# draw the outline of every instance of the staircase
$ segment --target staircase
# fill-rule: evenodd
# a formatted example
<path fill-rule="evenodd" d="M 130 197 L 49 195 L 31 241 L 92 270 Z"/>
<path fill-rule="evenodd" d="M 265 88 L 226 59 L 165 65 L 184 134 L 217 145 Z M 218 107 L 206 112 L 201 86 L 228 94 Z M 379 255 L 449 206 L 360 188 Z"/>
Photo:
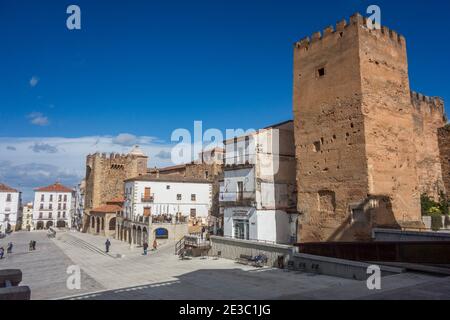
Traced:
<path fill-rule="evenodd" d="M 211 247 L 210 244 L 209 240 L 202 239 L 197 235 L 189 235 L 185 236 L 176 243 L 175 248 L 175 255 L 179 255 L 184 251 L 188 249 L 189 249 L 189 252 L 195 256 L 203 255 L 208 252 Z"/>
<path fill-rule="evenodd" d="M 175 255 L 180 255 L 180 254 L 185 248 L 185 237 L 183 236 L 175 245 Z"/>
<path fill-rule="evenodd" d="M 56 239 L 67 245 L 73 246 L 78 248 L 108 257 L 113 258 L 117 258 L 107 253 L 101 249 L 93 245 L 88 242 L 71 235 L 67 233 L 64 233 L 59 236 Z"/>

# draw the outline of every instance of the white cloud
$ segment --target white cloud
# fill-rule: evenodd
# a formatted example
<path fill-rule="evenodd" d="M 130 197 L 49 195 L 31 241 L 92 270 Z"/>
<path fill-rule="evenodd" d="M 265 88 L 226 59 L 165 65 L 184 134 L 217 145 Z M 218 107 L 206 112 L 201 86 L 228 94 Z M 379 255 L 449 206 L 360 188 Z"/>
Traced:
<path fill-rule="evenodd" d="M 30 123 L 36 125 L 41 126 L 45 126 L 49 124 L 50 123 L 48 117 L 39 112 L 33 112 L 28 115 L 27 116 L 28 119 L 30 119 Z"/>
<path fill-rule="evenodd" d="M 16 187 L 23 192 L 24 201 L 32 200 L 33 188 L 52 183 L 59 179 L 69 187 L 75 186 L 85 175 L 85 166 L 86 156 L 95 152 L 116 153 L 127 153 L 131 150 L 131 146 L 127 146 L 116 142 L 123 142 L 112 136 L 85 136 L 87 137 L 69 138 L 60 137 L 38 138 L 34 137 L 24 138 L 14 138 L 0 137 L 0 150 L 4 150 L 8 147 L 16 148 L 16 152 L 0 152 L 0 182 Z M 159 167 L 173 165 L 170 159 L 163 158 L 156 156 L 169 153 L 172 147 L 170 144 L 160 143 L 155 137 L 136 136 L 136 140 L 145 154 L 149 156 L 149 167 Z"/>
<path fill-rule="evenodd" d="M 123 146 L 128 146 L 128 147 L 136 145 L 144 145 L 159 141 L 155 137 L 145 136 L 138 136 L 128 133 L 122 133 L 112 138 L 114 139 L 111 141 L 115 144 Z"/>
<path fill-rule="evenodd" d="M 38 83 L 39 82 L 39 78 L 37 76 L 33 76 L 29 81 L 29 83 L 31 87 L 35 87 Z"/>
<path fill-rule="evenodd" d="M 58 151 L 57 147 L 53 146 L 49 144 L 43 143 L 35 143 L 35 144 L 29 147 L 33 152 L 38 153 L 42 152 L 47 153 L 57 153 Z"/>

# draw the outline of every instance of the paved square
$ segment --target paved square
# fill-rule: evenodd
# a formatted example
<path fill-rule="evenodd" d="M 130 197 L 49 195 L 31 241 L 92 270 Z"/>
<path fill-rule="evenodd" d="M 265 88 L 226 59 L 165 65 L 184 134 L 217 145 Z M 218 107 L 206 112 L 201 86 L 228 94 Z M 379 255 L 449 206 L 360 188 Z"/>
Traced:
<path fill-rule="evenodd" d="M 174 242 L 162 243 L 157 251 L 144 256 L 139 248 L 130 249 L 129 245 L 112 239 L 111 253 L 104 253 L 104 243 L 107 238 L 74 232 L 58 232 L 56 239 L 48 239 L 45 232 L 18 232 L 0 241 L 0 245 L 5 246 L 11 240 L 14 244 L 13 254 L 0 261 L 0 269 L 19 268 L 23 273 L 23 284 L 31 287 L 32 299 L 181 299 L 185 300 L 200 299 L 398 299 L 405 297 L 412 299 L 450 299 L 450 278 L 438 278 L 430 275 L 406 273 L 383 278 L 381 291 L 369 291 L 364 282 L 308 273 L 296 272 L 268 268 L 258 269 L 237 264 L 232 260 L 207 258 L 196 258 L 181 261 L 174 253 Z M 66 271 L 69 265 L 77 265 L 82 269 L 81 290 L 69 290 L 66 286 L 68 275 Z M 32 239 L 37 241 L 37 251 L 28 252 L 28 243 Z"/>

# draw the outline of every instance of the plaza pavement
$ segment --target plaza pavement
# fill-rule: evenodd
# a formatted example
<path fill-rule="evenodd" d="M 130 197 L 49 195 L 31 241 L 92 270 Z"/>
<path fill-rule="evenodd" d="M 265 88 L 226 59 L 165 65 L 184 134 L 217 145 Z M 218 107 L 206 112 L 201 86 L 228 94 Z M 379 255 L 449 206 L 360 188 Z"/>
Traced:
<path fill-rule="evenodd" d="M 163 242 L 155 253 L 151 251 L 144 257 L 140 248 L 131 248 L 128 244 L 112 239 L 110 253 L 104 253 L 105 237 L 70 232 L 58 232 L 56 239 L 48 239 L 45 232 L 20 232 L 0 240 L 0 244 L 5 246 L 10 240 L 15 244 L 14 253 L 0 263 L 0 269 L 11 268 L 21 268 L 24 275 L 23 284 L 31 287 L 32 299 L 181 299 L 230 299 L 234 300 L 263 299 L 398 299 L 406 298 L 429 299 L 450 299 L 450 278 L 442 278 L 424 274 L 406 273 L 382 278 L 382 291 L 369 291 L 364 282 L 308 273 L 281 270 L 269 268 L 258 269 L 237 264 L 234 261 L 209 257 L 181 261 L 174 253 L 174 242 Z M 66 288 L 65 283 L 68 276 L 66 270 L 69 265 L 79 265 L 82 271 L 81 290 L 70 290 Z M 36 252 L 28 252 L 28 241 L 34 238 L 38 243 Z"/>

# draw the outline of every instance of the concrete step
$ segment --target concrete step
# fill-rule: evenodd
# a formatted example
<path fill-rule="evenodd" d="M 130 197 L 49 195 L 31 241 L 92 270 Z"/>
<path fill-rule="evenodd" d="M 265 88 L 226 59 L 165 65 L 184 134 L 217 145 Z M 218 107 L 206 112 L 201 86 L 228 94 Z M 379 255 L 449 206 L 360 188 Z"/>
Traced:
<path fill-rule="evenodd" d="M 94 245 L 90 244 L 90 243 L 72 235 L 65 233 L 58 236 L 57 236 L 56 240 L 58 240 L 62 242 L 71 246 L 77 247 L 88 251 L 113 258 L 117 258 L 116 257 L 112 255 L 105 252 L 99 248 Z"/>

